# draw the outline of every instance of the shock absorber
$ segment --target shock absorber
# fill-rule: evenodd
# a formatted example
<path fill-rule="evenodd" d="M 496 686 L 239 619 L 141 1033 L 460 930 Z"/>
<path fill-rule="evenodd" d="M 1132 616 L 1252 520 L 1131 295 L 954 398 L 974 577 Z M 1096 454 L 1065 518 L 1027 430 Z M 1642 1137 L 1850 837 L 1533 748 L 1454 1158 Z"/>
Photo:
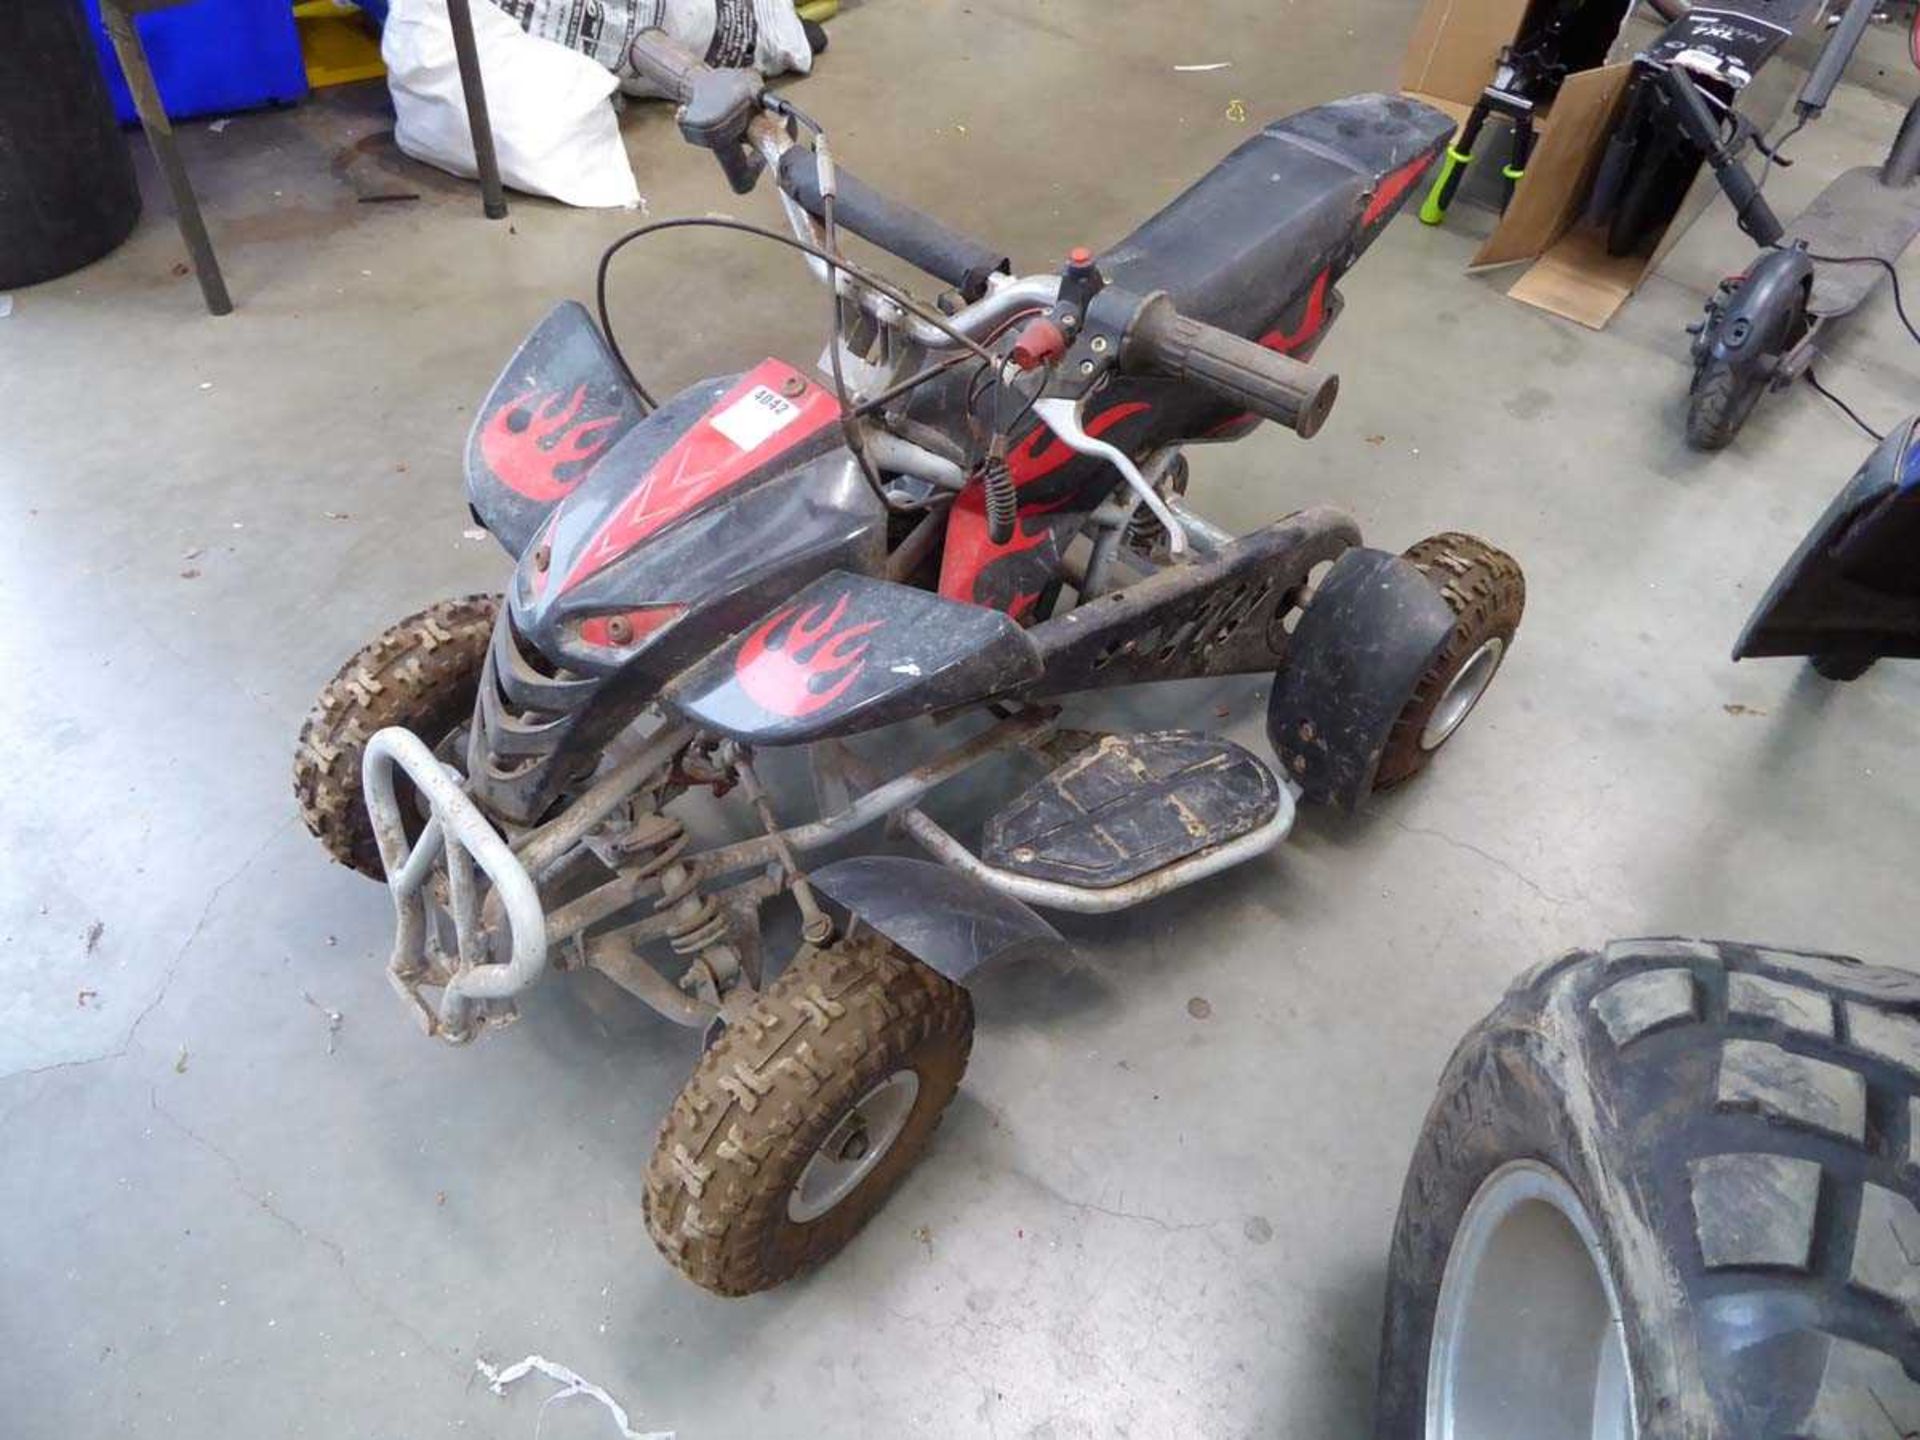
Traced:
<path fill-rule="evenodd" d="M 638 818 L 620 844 L 620 851 L 636 879 L 657 881 L 661 890 L 654 909 L 666 913 L 666 938 L 676 954 L 704 960 L 717 983 L 727 981 L 738 967 L 738 958 L 732 950 L 730 920 L 724 910 L 700 889 L 698 877 L 680 861 L 691 840 L 682 821 L 657 811 Z"/>

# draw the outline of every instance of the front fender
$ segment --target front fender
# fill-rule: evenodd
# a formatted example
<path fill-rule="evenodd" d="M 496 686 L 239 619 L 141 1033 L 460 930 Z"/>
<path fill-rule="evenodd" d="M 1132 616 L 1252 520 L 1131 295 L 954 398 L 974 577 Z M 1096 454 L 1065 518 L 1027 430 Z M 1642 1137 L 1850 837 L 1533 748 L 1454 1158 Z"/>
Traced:
<path fill-rule="evenodd" d="M 1920 452 L 1913 443 L 1918 416 L 1894 427 L 1836 497 L 1774 579 L 1735 643 L 1733 659 L 1853 652 L 1882 656 L 1920 656 L 1920 587 L 1914 583 L 1913 556 L 1920 551 Z"/>
<path fill-rule="evenodd" d="M 1813 264 L 1802 250 L 1775 250 L 1757 260 L 1722 308 L 1717 322 L 1705 337 L 1708 356 L 1739 368 L 1750 367 L 1786 353 L 1796 338 L 1812 282 Z"/>
<path fill-rule="evenodd" d="M 1012 956 L 1069 953 L 1071 948 L 1058 931 L 1022 902 L 941 865 L 906 857 L 863 856 L 828 864 L 808 876 L 814 888 L 940 974 L 960 984 L 983 963 Z"/>
<path fill-rule="evenodd" d="M 1309 799 L 1354 810 L 1368 794 L 1390 731 L 1455 626 L 1453 611 L 1425 575 L 1401 556 L 1357 546 L 1341 555 L 1316 591 L 1289 640 L 1286 662 L 1276 677 L 1269 701 L 1268 734 L 1287 776 Z"/>
<path fill-rule="evenodd" d="M 476 415 L 467 443 L 465 465 L 468 500 L 474 516 L 517 560 L 557 503 L 579 486 L 599 459 L 644 417 L 639 399 L 586 309 L 575 301 L 558 304 L 522 343 L 502 371 Z"/>
<path fill-rule="evenodd" d="M 866 575 L 837 570 L 820 577 L 706 658 L 670 680 L 660 700 L 706 730 L 754 745 L 792 745 L 843 736 L 1012 693 L 1039 678 L 1045 668 L 1032 638 L 1003 613 Z"/>

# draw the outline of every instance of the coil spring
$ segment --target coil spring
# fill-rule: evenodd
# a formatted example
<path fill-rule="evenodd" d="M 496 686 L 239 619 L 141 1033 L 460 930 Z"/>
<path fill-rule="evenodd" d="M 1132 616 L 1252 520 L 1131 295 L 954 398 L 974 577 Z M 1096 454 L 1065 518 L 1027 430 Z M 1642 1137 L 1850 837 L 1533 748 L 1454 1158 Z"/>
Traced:
<path fill-rule="evenodd" d="M 657 812 L 637 820 L 620 848 L 629 854 L 652 851 L 634 864 L 633 871 L 639 879 L 660 878 L 661 893 L 654 906 L 656 911 L 670 911 L 686 905 L 686 913 L 674 916 L 665 936 L 676 954 L 692 956 L 726 939 L 730 928 L 729 919 L 712 898 L 700 893 L 696 876 L 677 862 L 691 842 L 683 821 Z"/>
<path fill-rule="evenodd" d="M 989 539 L 996 546 L 1005 545 L 1013 538 L 1017 516 L 1018 498 L 1016 486 L 1004 460 L 994 456 L 985 463 L 982 473 L 985 507 Z"/>

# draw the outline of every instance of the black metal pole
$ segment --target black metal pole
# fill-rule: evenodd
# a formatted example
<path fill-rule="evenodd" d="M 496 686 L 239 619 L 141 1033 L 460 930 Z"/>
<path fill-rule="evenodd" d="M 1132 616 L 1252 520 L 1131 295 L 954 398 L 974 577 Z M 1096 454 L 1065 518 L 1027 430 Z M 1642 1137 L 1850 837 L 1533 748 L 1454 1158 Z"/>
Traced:
<path fill-rule="evenodd" d="M 482 195 L 484 214 L 491 219 L 505 218 L 508 212 L 498 166 L 468 0 L 446 0 Z"/>
<path fill-rule="evenodd" d="M 193 264 L 208 310 L 216 316 L 232 313 L 233 306 L 191 185 L 179 156 L 173 133 L 131 14 L 114 0 L 107 0 L 103 7 L 106 29 L 126 79 L 145 134 L 174 202 L 178 227 Z"/>

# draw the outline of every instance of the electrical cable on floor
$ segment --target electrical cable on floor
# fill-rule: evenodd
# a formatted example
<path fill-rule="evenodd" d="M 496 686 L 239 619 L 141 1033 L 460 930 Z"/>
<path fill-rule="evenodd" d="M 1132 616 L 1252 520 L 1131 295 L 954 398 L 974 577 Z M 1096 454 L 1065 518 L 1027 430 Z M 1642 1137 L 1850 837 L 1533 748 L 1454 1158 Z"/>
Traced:
<path fill-rule="evenodd" d="M 1827 388 L 1818 380 L 1813 368 L 1810 364 L 1805 372 L 1807 381 L 1814 390 L 1833 404 L 1859 428 L 1877 442 L 1884 439 L 1883 434 L 1867 424 L 1851 406 Z"/>
<path fill-rule="evenodd" d="M 1887 273 L 1896 314 L 1912 339 L 1920 345 L 1920 333 L 1907 313 L 1896 267 L 1892 262 L 1878 255 L 1835 256 L 1810 252 L 1804 252 L 1808 259 L 1819 263 L 1838 264 L 1872 263 L 1880 265 Z M 1858 427 L 1877 441 L 1885 437 L 1866 423 L 1852 407 L 1818 381 L 1810 364 L 1805 374 L 1809 383 L 1817 392 L 1836 406 Z"/>

